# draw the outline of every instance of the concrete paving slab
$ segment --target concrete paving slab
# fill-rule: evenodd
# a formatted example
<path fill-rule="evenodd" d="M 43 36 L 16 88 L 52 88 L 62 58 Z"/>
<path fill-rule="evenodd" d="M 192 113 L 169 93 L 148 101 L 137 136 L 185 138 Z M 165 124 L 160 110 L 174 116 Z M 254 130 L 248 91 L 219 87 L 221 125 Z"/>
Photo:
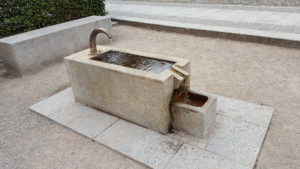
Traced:
<path fill-rule="evenodd" d="M 206 151 L 202 149 L 196 148 L 187 144 L 184 144 L 179 151 L 175 156 L 170 162 L 166 168 L 167 169 L 250 169 L 250 168 L 237 163 L 233 161 L 227 159 L 223 157 L 210 152 Z"/>
<path fill-rule="evenodd" d="M 166 136 L 158 133 L 136 125 L 122 120 L 120 120 L 100 135 L 94 139 L 95 140 L 119 152 L 152 168 L 158 169 L 162 169 L 167 165 L 168 161 L 172 159 L 176 152 L 178 151 L 182 144 L 177 141 Z"/>
<path fill-rule="evenodd" d="M 300 21 L 300 13 L 293 13 L 289 14 L 285 19 L 279 21 L 277 24 L 284 25 L 286 25 L 295 24 Z"/>
<path fill-rule="evenodd" d="M 61 124 L 65 125 L 72 120 L 73 120 L 81 116 L 87 115 L 86 114 L 86 112 L 93 112 L 97 111 L 80 103 L 74 102 L 69 105 L 64 107 L 58 111 L 52 113 L 48 115 L 49 118 Z"/>
<path fill-rule="evenodd" d="M 218 168 L 222 169 L 233 168 L 240 168 L 242 169 L 253 168 L 271 119 L 273 109 L 263 106 L 215 95 L 219 100 L 216 126 L 212 134 L 206 139 L 198 139 L 183 132 L 175 132 L 164 135 L 123 120 L 76 102 L 74 100 L 71 88 L 69 88 L 44 100 L 30 107 L 30 109 L 51 119 L 110 148 L 146 165 L 151 168 L 165 168 L 168 164 L 168 168 L 175 168 L 183 165 L 187 168 L 197 168 L 201 169 L 210 168 Z M 179 148 L 184 144 L 184 148 Z"/>
<path fill-rule="evenodd" d="M 213 135 L 207 144 L 205 149 L 216 154 L 220 155 L 249 167 L 253 167 L 259 152 L 266 133 L 267 129 L 254 124 L 255 123 L 249 123 L 245 121 L 224 116 L 217 116 L 217 126 Z"/>
<path fill-rule="evenodd" d="M 274 110 L 273 108 L 265 106 L 259 105 L 230 98 L 221 96 L 217 96 L 218 98 L 218 114 L 231 117 L 235 119 L 236 121 L 239 120 L 254 123 L 264 128 L 267 128 L 272 117 Z"/>
<path fill-rule="evenodd" d="M 173 129 L 172 133 L 168 133 L 167 136 L 176 140 L 182 143 L 189 143 L 187 144 L 194 146 L 192 147 L 196 147 L 204 149 L 208 141 L 208 139 L 202 139 L 198 138 L 186 133 L 181 131 L 177 131 Z"/>
<path fill-rule="evenodd" d="M 47 117 L 50 113 L 56 112 L 58 111 L 65 106 L 70 104 L 74 102 L 74 96 L 71 88 L 69 88 L 67 89 L 62 91 L 54 95 L 31 106 L 30 107 L 31 110 Z"/>
<path fill-rule="evenodd" d="M 66 124 L 66 126 L 80 133 L 81 134 L 86 136 L 90 138 L 94 138 L 95 137 L 108 128 L 115 122 L 119 119 L 115 117 L 105 113 L 92 109 L 84 108 L 86 111 L 82 114 L 78 116 L 73 120 Z"/>

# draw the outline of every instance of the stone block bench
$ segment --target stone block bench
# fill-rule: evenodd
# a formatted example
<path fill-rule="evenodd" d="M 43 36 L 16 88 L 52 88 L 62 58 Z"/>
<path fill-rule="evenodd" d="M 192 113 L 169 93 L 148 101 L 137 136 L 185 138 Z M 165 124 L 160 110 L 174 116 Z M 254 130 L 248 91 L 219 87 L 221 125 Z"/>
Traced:
<path fill-rule="evenodd" d="M 91 16 L 88 17 L 63 23 L 47 27 L 0 39 L 0 54 L 2 57 L 3 62 L 6 69 L 9 74 L 21 76 L 26 73 L 33 73 L 38 71 L 45 66 L 51 63 L 55 62 L 62 61 L 64 57 L 71 54 L 87 48 L 89 44 L 89 36 L 92 30 L 98 27 L 106 28 L 110 33 L 111 29 L 111 18 L 104 16 Z M 97 39 L 103 39 L 102 37 Z"/>

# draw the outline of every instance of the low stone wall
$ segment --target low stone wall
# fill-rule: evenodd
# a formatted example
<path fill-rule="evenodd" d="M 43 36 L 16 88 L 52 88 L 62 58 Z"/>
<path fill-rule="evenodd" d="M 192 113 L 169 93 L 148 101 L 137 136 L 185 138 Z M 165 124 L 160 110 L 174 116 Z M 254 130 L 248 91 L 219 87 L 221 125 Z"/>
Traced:
<path fill-rule="evenodd" d="M 300 6 L 300 1 L 298 0 L 122 0 L 125 1 L 141 1 L 160 2 L 171 2 L 192 3 L 194 2 L 199 3 L 218 4 L 235 4 L 254 5 L 261 5 L 280 6 Z M 109 0 L 111 1 L 115 1 L 115 0 Z M 121 0 L 117 0 L 116 1 L 120 1 Z"/>
<path fill-rule="evenodd" d="M 32 73 L 38 71 L 46 65 L 53 62 L 62 61 L 65 56 L 69 55 L 84 49 L 88 48 L 89 42 L 89 36 L 91 32 L 94 28 L 101 27 L 107 29 L 110 33 L 111 29 L 111 18 L 104 16 L 91 16 L 84 18 L 80 19 L 55 25 L 24 33 L 0 39 L 0 55 L 1 55 L 6 69 L 9 74 L 18 75 L 22 75 L 29 72 Z M 102 37 L 97 39 L 103 39 Z"/>
<path fill-rule="evenodd" d="M 300 6 L 300 1 L 298 0 L 189 0 L 192 2 L 210 3 L 230 4 L 237 4 L 254 5 L 267 5 L 284 6 Z"/>

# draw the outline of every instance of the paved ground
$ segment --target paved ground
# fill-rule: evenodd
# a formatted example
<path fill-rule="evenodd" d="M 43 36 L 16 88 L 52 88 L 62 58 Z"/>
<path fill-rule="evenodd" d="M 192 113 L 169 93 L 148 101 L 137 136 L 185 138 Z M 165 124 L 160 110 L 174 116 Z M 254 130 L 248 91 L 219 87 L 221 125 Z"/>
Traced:
<path fill-rule="evenodd" d="M 258 44 L 200 37 L 189 35 L 150 30 L 120 25 L 113 28 L 113 41 L 112 46 L 145 52 L 158 53 L 172 56 L 189 58 L 192 62 L 191 82 L 192 88 L 269 106 L 274 107 L 275 111 L 269 132 L 262 149 L 257 165 L 257 169 L 295 169 L 300 168 L 300 116 L 299 112 L 300 106 L 300 50 L 284 48 Z M 48 120 L 28 110 L 29 106 L 69 86 L 65 69 L 62 63 L 51 66 L 36 74 L 28 75 L 22 78 L 6 77 L 3 73 L 0 79 L 0 169 L 6 169 L 23 168 L 27 169 L 38 168 L 82 168 L 86 169 L 93 168 L 108 168 L 112 169 L 127 168 L 145 168 L 144 166 L 110 150 L 105 147 Z"/>
<path fill-rule="evenodd" d="M 180 3 L 139 2 L 133 1 L 111 1 L 111 0 L 106 3 L 106 7 L 110 16 L 115 19 L 134 22 L 138 22 L 159 25 L 199 30 L 219 32 L 233 34 L 262 37 L 300 42 L 300 7 L 278 7 L 256 6 L 230 5 L 212 5 L 202 4 Z"/>

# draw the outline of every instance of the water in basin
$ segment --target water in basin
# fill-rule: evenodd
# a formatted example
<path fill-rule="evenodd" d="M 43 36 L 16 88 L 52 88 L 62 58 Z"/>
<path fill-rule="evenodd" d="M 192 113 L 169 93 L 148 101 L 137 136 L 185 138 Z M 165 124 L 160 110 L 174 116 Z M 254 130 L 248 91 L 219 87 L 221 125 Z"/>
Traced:
<path fill-rule="evenodd" d="M 175 101 L 178 102 L 188 104 L 193 106 L 197 106 L 199 107 L 203 106 L 208 99 L 208 97 L 206 96 L 196 94 L 188 92 L 183 94 L 182 94 L 177 97 Z"/>
<path fill-rule="evenodd" d="M 151 72 L 156 73 L 160 73 L 167 69 L 170 69 L 174 62 L 167 61 L 158 59 L 145 57 L 137 55 L 126 53 L 115 51 L 109 51 L 102 54 L 96 56 L 90 59 L 107 63 L 114 64 L 137 69 Z"/>
<path fill-rule="evenodd" d="M 174 92 L 172 97 L 172 101 L 175 102 L 177 102 L 187 104 L 194 106 L 200 107 L 204 105 L 208 99 L 208 98 L 209 97 L 198 94 L 190 92 L 188 88 L 188 86 L 185 82 L 178 88 L 180 89 L 174 90 Z"/>

